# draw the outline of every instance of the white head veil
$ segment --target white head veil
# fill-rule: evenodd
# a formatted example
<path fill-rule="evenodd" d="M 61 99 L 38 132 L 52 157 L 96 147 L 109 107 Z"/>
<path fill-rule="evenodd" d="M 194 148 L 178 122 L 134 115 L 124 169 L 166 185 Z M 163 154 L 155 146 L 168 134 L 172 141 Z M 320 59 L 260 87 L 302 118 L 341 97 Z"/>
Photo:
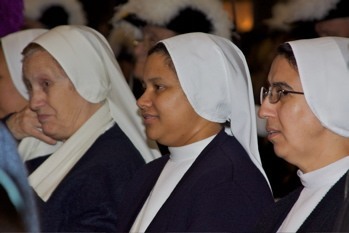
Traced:
<path fill-rule="evenodd" d="M 23 97 L 28 100 L 29 98 L 25 85 L 22 78 L 22 50 L 34 39 L 48 30 L 44 29 L 28 29 L 13 33 L 1 38 L 1 43 L 2 47 L 5 57 L 8 68 L 13 82 L 16 88 Z"/>
<path fill-rule="evenodd" d="M 345 137 L 349 137 L 349 120 L 348 122 L 349 109 L 349 38 L 331 37 L 324 37 L 320 38 L 300 40 L 288 42 L 291 46 L 296 59 L 298 70 L 306 101 L 313 112 L 320 121 L 322 125 L 337 134 Z"/>
<path fill-rule="evenodd" d="M 161 41 L 166 47 L 170 54 L 183 90 L 196 113 L 209 121 L 222 123 L 230 121 L 230 128 L 226 130 L 229 135 L 233 135 L 241 144 L 247 152 L 253 162 L 265 177 L 267 178 L 262 166 L 258 149 L 257 138 L 255 106 L 249 70 L 243 54 L 232 42 L 227 39 L 213 35 L 199 32 L 184 34 Z"/>

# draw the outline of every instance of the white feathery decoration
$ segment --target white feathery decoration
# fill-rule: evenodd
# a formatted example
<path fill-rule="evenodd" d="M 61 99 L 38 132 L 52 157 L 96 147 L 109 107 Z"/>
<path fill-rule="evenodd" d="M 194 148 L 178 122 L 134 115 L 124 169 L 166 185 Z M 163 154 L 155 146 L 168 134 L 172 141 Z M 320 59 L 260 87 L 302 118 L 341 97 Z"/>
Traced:
<path fill-rule="evenodd" d="M 166 24 L 172 20 L 177 14 L 180 10 L 189 7 L 203 12 L 211 22 L 213 27 L 213 31 L 212 34 L 218 35 L 227 38 L 231 38 L 231 33 L 233 25 L 224 9 L 222 4 L 217 0 L 129 0 L 129 2 L 119 8 L 113 18 L 112 22 L 114 26 L 123 18 L 129 14 L 134 13 L 140 18 L 145 19 L 148 23 L 158 25 L 162 25 Z"/>
<path fill-rule="evenodd" d="M 290 1 L 277 3 L 272 10 L 272 17 L 264 22 L 270 27 L 276 29 L 286 30 L 290 29 L 290 24 L 299 21 L 306 21 L 319 20 L 326 16 L 328 12 L 336 7 L 340 0 L 288 0 Z"/>
<path fill-rule="evenodd" d="M 116 25 L 114 25 L 113 29 L 109 35 L 108 37 L 108 41 L 115 55 L 117 56 L 120 52 L 122 48 L 125 48 L 131 52 L 134 45 L 134 40 L 142 38 L 142 33 L 139 28 L 138 28 L 130 23 L 125 21 L 121 21 Z"/>
<path fill-rule="evenodd" d="M 82 4 L 79 1 L 75 0 L 24 0 L 24 11 L 25 16 L 31 19 L 38 20 L 42 14 L 44 10 L 52 6 L 57 5 L 63 7 L 67 12 L 69 16 L 69 24 L 72 25 L 85 25 L 87 24 L 87 20 L 84 12 Z"/>

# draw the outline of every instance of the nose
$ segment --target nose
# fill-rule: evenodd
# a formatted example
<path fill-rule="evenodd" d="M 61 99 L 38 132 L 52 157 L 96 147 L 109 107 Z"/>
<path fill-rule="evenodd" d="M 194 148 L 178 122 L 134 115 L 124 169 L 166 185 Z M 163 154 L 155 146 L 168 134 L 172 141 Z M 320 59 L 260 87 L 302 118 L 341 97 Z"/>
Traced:
<path fill-rule="evenodd" d="M 142 95 L 137 101 L 137 106 L 142 110 L 144 110 L 151 107 L 152 106 L 152 102 L 151 97 L 149 91 L 147 91 L 147 88 Z"/>
<path fill-rule="evenodd" d="M 269 98 L 265 98 L 261 103 L 261 105 L 258 111 L 258 116 L 259 118 L 266 119 L 273 116 L 274 114 L 273 106 L 274 108 L 275 106 L 275 104 L 271 104 L 268 99 Z"/>
<path fill-rule="evenodd" d="M 40 91 L 36 91 L 32 90 L 31 93 L 29 101 L 29 105 L 32 111 L 33 111 L 37 112 L 45 103 L 45 95 L 44 93 Z"/>

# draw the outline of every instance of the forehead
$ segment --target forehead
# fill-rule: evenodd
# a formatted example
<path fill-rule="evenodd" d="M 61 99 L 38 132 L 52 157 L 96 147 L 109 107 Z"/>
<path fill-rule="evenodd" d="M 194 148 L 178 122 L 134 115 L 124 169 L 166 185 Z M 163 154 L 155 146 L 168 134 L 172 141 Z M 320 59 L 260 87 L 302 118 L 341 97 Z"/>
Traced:
<path fill-rule="evenodd" d="M 45 50 L 36 50 L 27 55 L 23 61 L 23 70 L 24 78 L 27 80 L 35 79 L 41 77 L 45 76 L 47 78 L 52 77 L 50 78 L 57 77 L 66 77 L 69 79 L 67 75 L 61 66 L 51 54 Z M 52 74 L 56 74 L 57 75 L 52 75 Z"/>
<path fill-rule="evenodd" d="M 300 85 L 300 80 L 298 71 L 296 69 L 284 56 L 280 55 L 279 55 L 274 58 L 269 72 L 268 79 L 269 83 L 279 82 L 294 83 L 299 83 Z"/>
<path fill-rule="evenodd" d="M 61 68 L 60 64 L 58 62 L 50 53 L 43 49 L 34 49 L 30 51 L 24 56 L 23 63 L 25 65 L 37 65 L 42 68 L 45 68 L 40 65 L 37 64 L 44 64 L 56 66 L 56 67 Z"/>
<path fill-rule="evenodd" d="M 175 79 L 178 83 L 178 79 L 177 75 L 170 58 L 166 54 L 159 52 L 155 52 L 148 56 L 145 64 L 144 73 L 144 81 L 148 81 L 147 80 L 156 78 L 158 81 L 159 79 L 168 80 Z"/>

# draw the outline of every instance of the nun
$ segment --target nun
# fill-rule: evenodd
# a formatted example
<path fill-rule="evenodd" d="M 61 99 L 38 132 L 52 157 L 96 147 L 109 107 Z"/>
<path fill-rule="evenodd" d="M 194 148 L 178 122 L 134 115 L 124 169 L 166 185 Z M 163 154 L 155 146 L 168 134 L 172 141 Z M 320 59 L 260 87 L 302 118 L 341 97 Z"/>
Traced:
<path fill-rule="evenodd" d="M 37 115 L 43 133 L 61 143 L 60 147 L 52 153 L 44 155 L 36 153 L 37 148 L 42 142 L 34 138 L 29 138 L 25 144 L 21 143 L 20 148 L 22 158 L 26 163 L 29 173 L 29 182 L 34 191 L 39 210 L 41 228 L 43 232 L 69 232 L 78 231 L 115 232 L 119 214 L 116 209 L 117 204 L 120 200 L 125 185 L 140 167 L 160 155 L 155 142 L 147 140 L 135 100 L 128 86 L 111 49 L 105 38 L 98 31 L 86 26 L 73 26 L 63 25 L 52 29 L 33 40 L 23 51 L 23 75 L 29 95 L 29 106 Z"/>
<path fill-rule="evenodd" d="M 349 88 L 349 39 L 337 37 L 322 37 L 322 38 L 299 40 L 288 42 L 281 45 L 271 67 L 268 77 L 269 87 L 261 89 L 261 98 L 262 104 L 259 112 L 259 116 L 266 119 L 266 129 L 268 133 L 268 140 L 272 143 L 277 156 L 298 167 L 297 173 L 303 185 L 276 203 L 275 207 L 266 211 L 256 231 L 261 232 L 333 232 L 342 206 L 347 195 L 347 172 L 349 168 L 349 124 L 348 120 L 349 106 Z"/>
<path fill-rule="evenodd" d="M 262 167 L 258 150 L 254 101 L 249 71 L 243 54 L 230 40 L 211 34 L 196 32 L 176 36 L 161 41 L 149 51 L 144 71 L 144 80 L 145 93 L 136 101 L 142 114 L 147 136 L 161 144 L 168 146 L 170 153 L 148 164 L 140 170 L 128 186 L 119 210 L 121 214 L 117 229 L 122 232 L 250 232 L 263 209 L 271 205 L 273 201 L 271 190 Z"/>

